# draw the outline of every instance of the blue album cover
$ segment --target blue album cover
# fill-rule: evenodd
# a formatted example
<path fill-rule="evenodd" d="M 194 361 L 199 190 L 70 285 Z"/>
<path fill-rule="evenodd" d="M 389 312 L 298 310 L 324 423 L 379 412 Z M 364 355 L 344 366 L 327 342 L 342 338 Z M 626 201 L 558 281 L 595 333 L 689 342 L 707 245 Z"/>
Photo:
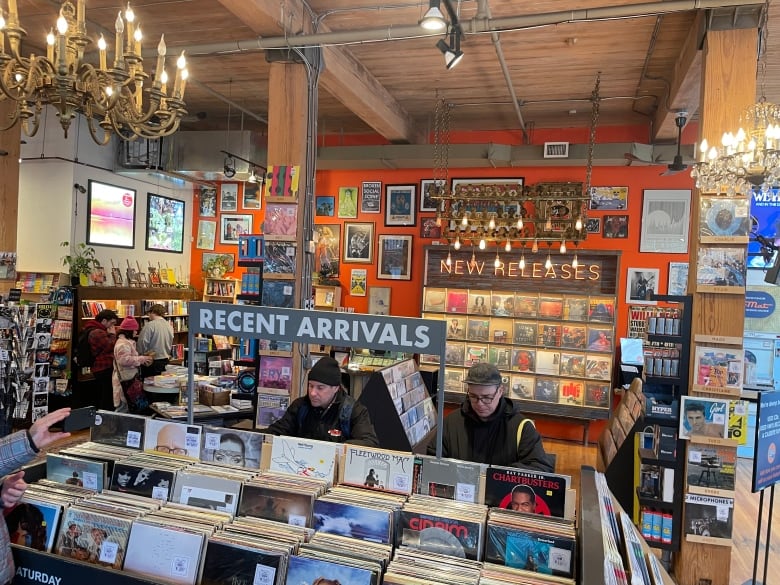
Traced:
<path fill-rule="evenodd" d="M 382 510 L 366 508 L 356 505 L 324 500 L 315 500 L 313 508 L 313 527 L 318 531 L 326 533 L 386 544 L 390 543 L 391 512 Z"/>
<path fill-rule="evenodd" d="M 568 577 L 573 576 L 575 541 L 574 537 L 568 538 L 549 536 L 520 528 L 513 528 L 488 524 L 488 529 L 485 560 L 512 567 L 547 574 Z"/>
<path fill-rule="evenodd" d="M 11 543 L 17 544 L 45 552 L 51 552 L 55 535 L 58 527 L 62 506 L 53 503 L 40 501 L 24 496 L 17 505 L 5 513 L 5 518 Z"/>
<path fill-rule="evenodd" d="M 373 573 L 368 570 L 315 559 L 296 556 L 290 556 L 287 574 L 286 585 L 295 585 L 320 583 L 336 583 L 354 585 L 371 585 L 373 580 Z"/>

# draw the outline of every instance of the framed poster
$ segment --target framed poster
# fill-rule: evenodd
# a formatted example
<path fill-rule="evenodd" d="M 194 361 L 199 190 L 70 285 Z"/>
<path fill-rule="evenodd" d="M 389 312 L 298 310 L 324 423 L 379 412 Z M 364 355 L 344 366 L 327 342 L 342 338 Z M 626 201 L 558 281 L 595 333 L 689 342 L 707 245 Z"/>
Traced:
<path fill-rule="evenodd" d="M 587 218 L 585 223 L 586 231 L 587 233 L 591 233 L 600 234 L 601 232 L 601 218 Z"/>
<path fill-rule="evenodd" d="M 233 212 L 237 211 L 238 193 L 238 183 L 222 183 L 220 189 L 220 211 L 225 212 Z"/>
<path fill-rule="evenodd" d="M 644 190 L 640 245 L 640 252 L 663 253 L 679 253 L 684 254 L 688 252 L 689 223 L 690 216 L 691 196 L 691 190 Z"/>
<path fill-rule="evenodd" d="M 627 209 L 628 186 L 623 187 L 591 187 L 590 194 L 590 210 L 622 210 Z"/>
<path fill-rule="evenodd" d="M 146 236 L 146 250 L 183 253 L 184 224 L 185 216 L 185 202 L 183 201 L 151 193 L 147 193 Z"/>
<path fill-rule="evenodd" d="M 669 266 L 668 283 L 667 295 L 681 296 L 687 294 L 688 269 L 689 265 L 687 262 L 670 262 Z"/>
<path fill-rule="evenodd" d="M 221 225 L 220 236 L 220 244 L 238 244 L 239 236 L 252 233 L 252 226 L 253 216 L 250 214 L 223 214 L 220 218 Z"/>
<path fill-rule="evenodd" d="M 414 226 L 416 222 L 415 217 L 416 185 L 386 185 L 385 212 L 385 226 Z"/>
<path fill-rule="evenodd" d="M 628 238 L 628 215 L 605 215 L 603 219 L 603 229 L 602 236 L 605 238 L 624 239 Z"/>
<path fill-rule="evenodd" d="M 321 275 L 325 275 L 329 277 L 335 277 L 339 276 L 340 260 L 341 228 L 341 224 L 316 224 L 313 230 L 313 240 L 315 244 L 314 265 L 315 271 Z"/>
<path fill-rule="evenodd" d="M 658 294 L 659 270 L 646 268 L 628 268 L 626 291 L 626 302 L 630 304 L 656 304 L 656 301 L 650 300 L 652 294 Z"/>
<path fill-rule="evenodd" d="M 315 210 L 315 216 L 322 217 L 333 217 L 335 210 L 335 197 L 331 195 L 318 195 L 314 197 L 316 201 Z"/>
<path fill-rule="evenodd" d="M 217 211 L 217 201 L 216 188 L 211 186 L 201 186 L 199 194 L 199 213 L 201 217 L 216 217 Z"/>
<path fill-rule="evenodd" d="M 351 270 L 350 291 L 351 296 L 366 296 L 367 270 L 363 268 L 359 269 L 353 269 Z"/>
<path fill-rule="evenodd" d="M 243 185 L 243 192 L 242 205 L 243 209 L 256 210 L 261 208 L 260 183 L 245 182 Z"/>
<path fill-rule="evenodd" d="M 208 273 L 208 266 L 210 262 L 217 262 L 217 261 L 225 267 L 225 272 L 233 272 L 235 268 L 235 254 L 231 253 L 203 253 L 202 258 L 202 270 L 206 276 Z"/>
<path fill-rule="evenodd" d="M 391 292 L 391 287 L 371 287 L 368 291 L 369 301 L 368 310 L 369 314 L 378 315 L 389 315 Z"/>
<path fill-rule="evenodd" d="M 381 191 L 382 183 L 378 181 L 374 181 L 370 182 L 362 182 L 361 211 L 363 213 L 371 213 L 378 214 L 381 210 Z"/>
<path fill-rule="evenodd" d="M 420 187 L 420 212 L 437 212 L 439 201 L 431 198 L 431 189 L 440 189 L 444 187 L 444 180 L 421 180 Z"/>
<path fill-rule="evenodd" d="M 339 190 L 338 213 L 338 217 L 341 218 L 353 219 L 357 217 L 357 187 L 340 187 Z"/>
<path fill-rule="evenodd" d="M 412 244 L 413 236 L 409 235 L 396 235 L 380 234 L 378 237 L 378 254 L 377 279 L 411 280 L 411 262 Z"/>
<path fill-rule="evenodd" d="M 746 283 L 746 255 L 747 251 L 745 246 L 731 247 L 707 246 L 699 246 L 696 270 L 696 278 L 697 292 L 704 292 L 734 294 L 744 294 Z"/>
<path fill-rule="evenodd" d="M 373 249 L 374 223 L 345 223 L 344 228 L 343 251 L 343 261 L 346 263 L 366 263 L 370 264 L 373 260 Z"/>
<path fill-rule="evenodd" d="M 88 199 L 86 245 L 94 245 L 127 248 L 135 248 L 135 224 L 136 190 L 100 182 L 90 179 L 88 185 Z"/>

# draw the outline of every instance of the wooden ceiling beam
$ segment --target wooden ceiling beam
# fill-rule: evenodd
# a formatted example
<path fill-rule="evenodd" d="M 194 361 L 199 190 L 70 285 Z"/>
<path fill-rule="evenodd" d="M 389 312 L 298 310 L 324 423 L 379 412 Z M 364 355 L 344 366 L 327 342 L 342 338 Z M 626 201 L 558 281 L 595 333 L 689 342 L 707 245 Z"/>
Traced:
<path fill-rule="evenodd" d="M 346 49 L 338 47 L 323 47 L 325 66 L 318 81 L 322 87 L 340 101 L 369 126 L 392 143 L 422 143 L 426 138 L 416 129 L 413 119 L 390 93 L 357 58 Z M 251 3 L 244 0 L 218 0 L 222 6 L 231 12 L 258 35 L 268 36 L 309 32 L 310 17 L 300 0 L 287 0 L 283 5 L 276 0 L 255 0 Z M 317 32 L 331 32 L 325 24 L 321 23 Z"/>

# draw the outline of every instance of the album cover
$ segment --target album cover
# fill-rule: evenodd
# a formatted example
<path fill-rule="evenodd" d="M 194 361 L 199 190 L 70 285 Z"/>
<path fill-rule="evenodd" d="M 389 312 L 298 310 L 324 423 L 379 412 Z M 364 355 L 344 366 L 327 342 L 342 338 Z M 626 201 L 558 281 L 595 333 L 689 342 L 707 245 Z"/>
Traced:
<path fill-rule="evenodd" d="M 725 400 L 681 395 L 679 431 L 680 438 L 689 439 L 695 436 L 728 438 L 728 425 L 729 401 Z"/>
<path fill-rule="evenodd" d="M 111 491 L 125 492 L 141 496 L 167 501 L 170 497 L 177 471 L 148 467 L 138 463 L 132 463 L 115 462 L 110 487 Z"/>
<path fill-rule="evenodd" d="M 534 373 L 536 369 L 536 350 L 518 349 L 514 349 L 513 352 L 512 363 L 518 372 L 523 372 Z"/>
<path fill-rule="evenodd" d="M 238 515 L 260 518 L 298 526 L 310 526 L 311 514 L 315 494 L 296 490 L 281 486 L 264 486 L 253 484 L 245 484 L 242 490 L 239 505 Z"/>
<path fill-rule="evenodd" d="M 586 377 L 590 379 L 610 380 L 612 372 L 612 361 L 611 357 L 596 355 L 592 354 L 588 354 L 586 360 Z"/>
<path fill-rule="evenodd" d="M 507 566 L 545 574 L 550 574 L 565 577 L 573 577 L 574 570 L 576 541 L 574 537 L 551 536 L 542 531 L 536 531 L 528 528 L 497 525 L 488 523 L 485 556 L 485 560 Z"/>
<path fill-rule="evenodd" d="M 46 478 L 59 483 L 76 486 L 96 491 L 102 491 L 106 482 L 106 463 L 101 461 L 95 461 L 51 453 L 46 453 Z"/>
<path fill-rule="evenodd" d="M 173 494 L 171 501 L 200 508 L 225 512 L 235 516 L 241 487 L 241 481 L 220 477 L 216 477 L 183 471 L 179 471 L 176 477 Z"/>
<path fill-rule="evenodd" d="M 401 509 L 399 527 L 401 545 L 430 552 L 474 560 L 479 560 L 482 551 L 484 523 L 432 514 L 424 514 Z"/>
<path fill-rule="evenodd" d="M 731 349 L 700 346 L 695 347 L 695 360 L 694 364 L 696 375 L 694 386 L 712 392 L 739 395 L 743 382 L 744 358 L 744 349 Z"/>
<path fill-rule="evenodd" d="M 385 544 L 391 544 L 393 514 L 391 510 L 378 508 L 364 507 L 357 504 L 351 504 L 319 498 L 315 501 L 312 510 L 312 527 L 319 532 L 338 535 L 359 540 L 363 540 Z"/>
<path fill-rule="evenodd" d="M 265 218 L 263 228 L 263 232 L 266 237 L 266 247 L 268 244 L 268 236 L 286 237 L 294 237 L 298 229 L 297 219 L 298 209 L 298 204 L 276 203 L 269 202 L 266 207 Z"/>
<path fill-rule="evenodd" d="M 294 292 L 294 283 L 287 281 L 263 281 L 262 286 L 262 290 L 261 301 L 263 305 L 271 307 L 284 308 L 293 308 Z"/>
<path fill-rule="evenodd" d="M 512 375 L 510 380 L 509 393 L 509 397 L 515 399 L 526 399 L 524 400 L 534 399 L 534 392 L 535 380 L 534 376 L 524 375 Z"/>
<path fill-rule="evenodd" d="M 751 229 L 751 221 L 749 200 L 745 198 L 738 198 L 701 195 L 700 200 L 701 209 L 700 214 L 699 237 L 700 243 L 748 243 Z"/>
<path fill-rule="evenodd" d="M 511 364 L 512 350 L 510 347 L 490 345 L 488 355 L 488 361 L 493 364 L 498 368 L 502 370 L 509 369 Z"/>
<path fill-rule="evenodd" d="M 560 375 L 564 376 L 585 377 L 585 368 L 586 362 L 584 354 L 563 352 L 560 355 Z"/>
<path fill-rule="evenodd" d="M 289 559 L 287 574 L 285 585 L 299 585 L 303 584 L 326 585 L 338 584 L 361 585 L 374 585 L 374 573 L 369 570 L 317 559 L 293 555 Z"/>
<path fill-rule="evenodd" d="M 515 308 L 514 315 L 518 317 L 537 317 L 538 315 L 539 298 L 535 295 L 525 295 L 518 294 L 515 299 Z"/>
<path fill-rule="evenodd" d="M 559 347 L 561 342 L 561 325 L 545 323 L 538 323 L 538 338 L 537 345 L 545 347 Z"/>
<path fill-rule="evenodd" d="M 283 582 L 285 565 L 285 553 L 272 551 L 232 542 L 210 539 L 207 544 L 203 562 L 202 574 L 199 585 L 237 585 L 241 584 L 278 585 Z"/>
<path fill-rule="evenodd" d="M 488 347 L 485 345 L 474 345 L 466 344 L 466 353 L 464 361 L 464 366 L 469 367 L 477 363 L 486 362 L 488 361 Z"/>
<path fill-rule="evenodd" d="M 196 582 L 205 541 L 205 533 L 149 523 L 138 520 L 133 523 L 128 543 L 124 569 L 126 573 L 138 574 L 148 578 L 178 585 L 192 585 Z"/>
<path fill-rule="evenodd" d="M 62 505 L 56 503 L 35 499 L 34 496 L 24 495 L 16 506 L 6 510 L 4 514 L 11 543 L 21 545 L 41 551 L 51 552 L 59 523 L 60 516 L 62 512 Z"/>
<path fill-rule="evenodd" d="M 530 345 L 536 345 L 536 323 L 523 321 L 514 321 L 514 332 L 513 341 L 515 344 Z"/>
<path fill-rule="evenodd" d="M 587 349 L 592 351 L 611 352 L 613 351 L 613 334 L 612 330 L 608 328 L 588 327 L 588 342 Z"/>
<path fill-rule="evenodd" d="M 56 547 L 56 553 L 61 556 L 75 559 L 116 569 L 122 568 L 128 546 L 128 535 L 131 529 L 132 520 L 102 512 L 95 512 L 75 507 L 71 507 L 66 509 L 62 519 L 61 528 Z"/>
<path fill-rule="evenodd" d="M 564 298 L 563 311 L 563 318 L 572 321 L 587 321 L 588 315 L 588 300 L 584 297 L 579 297 L 567 296 Z"/>
<path fill-rule="evenodd" d="M 486 471 L 485 478 L 485 504 L 489 507 L 494 507 L 546 516 L 564 517 L 566 506 L 566 496 L 570 481 L 570 477 L 558 474 L 514 468 L 494 466 L 489 466 Z"/>
<path fill-rule="evenodd" d="M 560 372 L 560 353 L 556 351 L 538 350 L 536 353 L 536 366 L 535 373 L 540 374 L 553 375 L 557 376 Z"/>
<path fill-rule="evenodd" d="M 563 313 L 563 299 L 558 297 L 541 297 L 539 303 L 539 318 L 560 319 Z"/>
<path fill-rule="evenodd" d="M 706 292 L 716 286 L 724 292 L 731 292 L 738 293 L 744 291 L 746 280 L 746 247 L 711 247 L 701 246 L 698 251 L 696 275 L 697 290 Z"/>
<path fill-rule="evenodd" d="M 438 288 L 426 288 L 425 293 L 423 311 L 445 312 L 445 302 L 447 295 L 447 290 Z"/>
<path fill-rule="evenodd" d="M 464 366 L 465 354 L 465 344 L 461 342 L 448 342 L 446 343 L 445 354 L 445 362 L 447 365 L 460 366 Z"/>
<path fill-rule="evenodd" d="M 206 426 L 203 429 L 203 441 L 200 453 L 200 460 L 206 462 L 212 462 L 222 465 L 255 469 L 260 469 L 261 453 L 264 435 L 258 433 L 240 429 Z"/>
<path fill-rule="evenodd" d="M 446 308 L 446 312 L 451 313 L 466 313 L 468 304 L 468 291 L 464 290 L 454 290 L 447 290 Z M 429 311 L 433 309 L 425 309 Z"/>
<path fill-rule="evenodd" d="M 340 443 L 333 443 L 293 437 L 278 436 L 274 438 L 271 447 L 271 456 L 269 470 L 294 475 L 303 475 L 333 482 L 335 478 L 337 456 L 343 447 Z"/>
<path fill-rule="evenodd" d="M 414 464 L 414 455 L 407 453 L 367 447 L 347 445 L 343 462 L 343 477 L 340 483 L 360 487 L 366 487 L 376 490 L 409 495 L 411 493 Z"/>
<path fill-rule="evenodd" d="M 296 268 L 296 252 L 297 244 L 293 242 L 280 242 L 270 241 L 265 243 L 264 260 L 262 264 L 264 279 L 279 275 L 294 276 Z"/>
<path fill-rule="evenodd" d="M 599 322 L 612 323 L 614 320 L 614 299 L 605 297 L 592 297 L 589 299 L 588 320 L 592 322 Z"/>
<path fill-rule="evenodd" d="M 559 403 L 559 390 L 560 382 L 558 379 L 537 377 L 534 394 L 534 399 L 539 401 L 555 403 Z"/>
<path fill-rule="evenodd" d="M 258 388 L 266 388 L 279 389 L 288 391 L 291 389 L 292 373 L 292 357 L 260 355 Z"/>
<path fill-rule="evenodd" d="M 492 343 L 509 343 L 513 333 L 513 323 L 512 319 L 494 318 L 490 320 L 489 331 L 490 329 L 489 338 Z"/>
<path fill-rule="evenodd" d="M 514 293 L 493 291 L 491 295 L 491 315 L 499 317 L 509 317 L 513 316 L 515 312 L 514 303 Z"/>
<path fill-rule="evenodd" d="M 464 340 L 466 337 L 466 318 L 461 316 L 456 316 L 447 320 L 447 326 L 446 335 L 447 339 L 460 340 Z"/>
<path fill-rule="evenodd" d="M 583 403 L 585 392 L 585 384 L 582 380 L 564 379 L 560 381 L 560 403 L 570 405 L 581 406 Z"/>
<path fill-rule="evenodd" d="M 603 408 L 609 407 L 610 394 L 612 385 L 598 382 L 586 382 L 585 388 L 584 405 L 587 406 Z"/>
<path fill-rule="evenodd" d="M 445 392 L 456 392 L 461 393 L 465 392 L 463 381 L 465 375 L 463 370 L 451 368 L 445 368 L 445 373 L 444 388 Z"/>
<path fill-rule="evenodd" d="M 705 493 L 712 489 L 728 491 L 735 491 L 736 447 L 710 446 L 699 444 L 690 444 L 688 451 L 688 463 L 686 481 L 689 493 Z"/>
<path fill-rule="evenodd" d="M 193 425 L 156 419 L 147 419 L 146 430 L 144 438 L 144 450 L 171 456 L 185 457 L 197 460 L 200 454 L 201 436 L 202 427 L 198 425 Z"/>
<path fill-rule="evenodd" d="M 468 318 L 468 324 L 467 339 L 470 341 L 486 342 L 489 340 L 490 324 L 490 319 L 472 318 Z"/>
<path fill-rule="evenodd" d="M 733 524 L 734 499 L 687 493 L 685 497 L 685 521 L 684 526 L 686 540 L 693 542 L 700 542 L 731 547 L 731 543 Z"/>
<path fill-rule="evenodd" d="M 90 440 L 96 443 L 138 449 L 142 448 L 146 421 L 147 417 L 142 416 L 100 410 L 96 414 L 94 423 L 90 430 Z"/>
<path fill-rule="evenodd" d="M 476 502 L 479 489 L 481 468 L 480 464 L 471 462 L 445 458 L 437 459 L 433 456 L 417 455 L 414 460 L 413 493 L 466 502 Z"/>

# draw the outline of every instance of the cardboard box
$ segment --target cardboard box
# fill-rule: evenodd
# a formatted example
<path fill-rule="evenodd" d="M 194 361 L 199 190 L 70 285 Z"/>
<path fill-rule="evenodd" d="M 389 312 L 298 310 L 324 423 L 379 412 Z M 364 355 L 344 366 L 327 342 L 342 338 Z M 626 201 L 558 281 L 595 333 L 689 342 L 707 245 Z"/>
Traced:
<path fill-rule="evenodd" d="M 201 389 L 199 392 L 199 403 L 210 406 L 219 406 L 228 405 L 230 402 L 231 391 L 211 392 Z"/>

